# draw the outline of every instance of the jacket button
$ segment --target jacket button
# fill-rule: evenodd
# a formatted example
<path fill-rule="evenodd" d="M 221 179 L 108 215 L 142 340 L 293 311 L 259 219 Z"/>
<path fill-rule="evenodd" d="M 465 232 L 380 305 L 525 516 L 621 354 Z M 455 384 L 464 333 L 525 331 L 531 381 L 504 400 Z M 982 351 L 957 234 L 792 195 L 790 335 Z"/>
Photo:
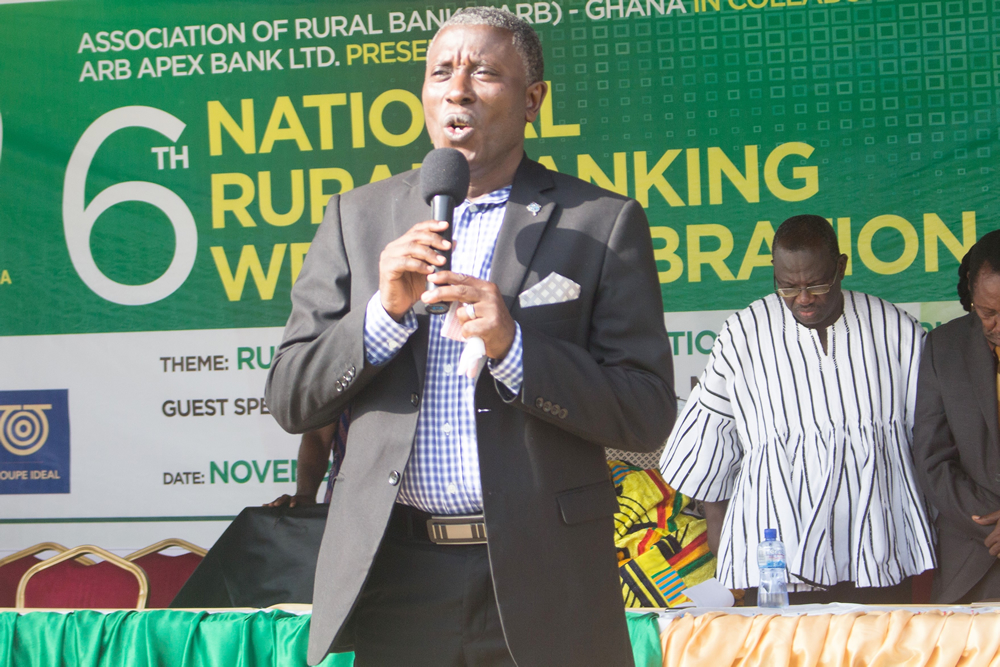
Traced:
<path fill-rule="evenodd" d="M 535 402 L 535 404 L 536 408 L 541 409 L 543 408 L 544 400 L 542 397 L 538 397 Z"/>
<path fill-rule="evenodd" d="M 552 405 L 551 401 L 545 401 L 542 407 L 542 410 L 547 413 L 548 413 L 552 410 Z"/>
<path fill-rule="evenodd" d="M 560 406 L 557 404 L 552 404 L 550 411 L 554 416 L 558 416 L 560 412 Z"/>
<path fill-rule="evenodd" d="M 418 406 L 419 404 L 420 398 L 418 394 L 416 393 L 412 393 L 410 399 L 411 404 L 414 406 Z"/>
<path fill-rule="evenodd" d="M 341 380 L 337 380 L 335 385 L 338 392 L 340 392 L 344 389 L 343 384 Z"/>
<path fill-rule="evenodd" d="M 388 481 L 390 485 L 394 486 L 398 485 L 401 477 L 399 471 L 392 471 L 388 477 Z"/>
<path fill-rule="evenodd" d="M 995 480 L 996 482 L 1000 482 L 1000 473 L 997 473 L 995 476 Z"/>
<path fill-rule="evenodd" d="M 557 416 L 561 419 L 565 419 L 566 418 L 568 414 L 568 410 L 566 408 L 562 408 Z"/>

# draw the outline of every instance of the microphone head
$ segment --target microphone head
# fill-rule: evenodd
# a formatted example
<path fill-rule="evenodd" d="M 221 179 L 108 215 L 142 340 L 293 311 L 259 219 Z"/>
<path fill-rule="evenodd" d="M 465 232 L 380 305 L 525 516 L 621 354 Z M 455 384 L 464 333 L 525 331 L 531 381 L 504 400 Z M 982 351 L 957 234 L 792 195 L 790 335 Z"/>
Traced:
<path fill-rule="evenodd" d="M 454 203 L 462 202 L 466 198 L 470 182 L 470 170 L 466 157 L 459 151 L 452 148 L 439 148 L 429 152 L 422 163 L 420 175 L 422 197 L 430 205 L 432 198 L 438 195 L 449 195 Z"/>

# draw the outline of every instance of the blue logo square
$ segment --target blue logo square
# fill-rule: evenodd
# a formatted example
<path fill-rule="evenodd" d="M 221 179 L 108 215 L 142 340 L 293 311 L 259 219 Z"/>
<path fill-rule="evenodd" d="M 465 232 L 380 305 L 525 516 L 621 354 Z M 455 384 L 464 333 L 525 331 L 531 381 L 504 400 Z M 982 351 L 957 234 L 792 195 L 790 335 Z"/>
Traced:
<path fill-rule="evenodd" d="M 0 391 L 0 494 L 70 493 L 70 436 L 67 389 L 51 390 Z"/>

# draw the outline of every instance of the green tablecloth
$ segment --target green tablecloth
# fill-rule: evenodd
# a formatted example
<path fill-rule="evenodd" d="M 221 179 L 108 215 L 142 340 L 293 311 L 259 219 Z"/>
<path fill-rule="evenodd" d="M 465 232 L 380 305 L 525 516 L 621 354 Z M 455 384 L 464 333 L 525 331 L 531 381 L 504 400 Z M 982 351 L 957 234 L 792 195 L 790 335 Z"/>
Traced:
<path fill-rule="evenodd" d="M 176 610 L 122 611 L 106 613 L 88 610 L 65 612 L 0 612 L 0 667 L 265 667 L 279 667 L 305 665 L 309 620 L 309 614 L 298 615 L 280 611 L 214 613 Z M 637 667 L 660 667 L 662 663 L 658 624 L 654 614 L 629 614 L 628 623 Z M 354 654 L 335 654 L 327 657 L 322 667 L 351 667 Z"/>

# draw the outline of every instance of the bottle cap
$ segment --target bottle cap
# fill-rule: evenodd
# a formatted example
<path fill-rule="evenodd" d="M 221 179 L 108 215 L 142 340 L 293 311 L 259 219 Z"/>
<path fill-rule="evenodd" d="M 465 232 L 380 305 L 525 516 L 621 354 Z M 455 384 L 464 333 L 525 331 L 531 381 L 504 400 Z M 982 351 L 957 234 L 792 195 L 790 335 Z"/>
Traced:
<path fill-rule="evenodd" d="M 777 539 L 777 533 L 776 529 L 770 528 L 766 528 L 764 531 L 764 536 L 766 541 L 772 541 Z"/>

